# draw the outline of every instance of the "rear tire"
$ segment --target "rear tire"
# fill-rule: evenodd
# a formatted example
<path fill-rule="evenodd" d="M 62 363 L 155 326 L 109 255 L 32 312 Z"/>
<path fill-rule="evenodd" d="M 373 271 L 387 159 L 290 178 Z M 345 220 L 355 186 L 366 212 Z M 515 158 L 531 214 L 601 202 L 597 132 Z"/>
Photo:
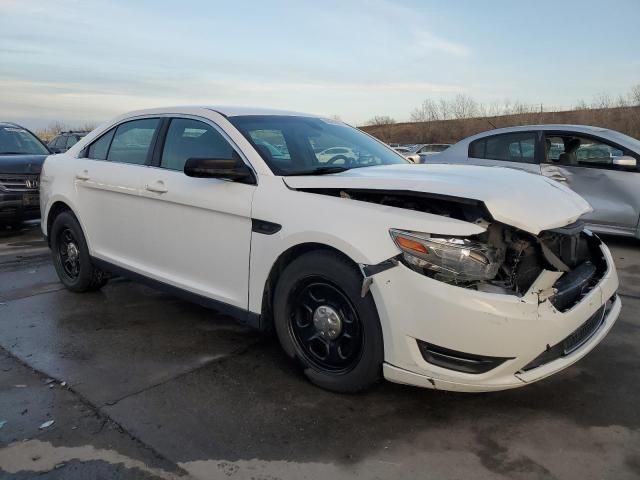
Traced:
<path fill-rule="evenodd" d="M 95 267 L 92 262 L 83 232 L 75 216 L 69 210 L 59 214 L 54 220 L 50 231 L 51 245 L 54 266 L 61 281 L 67 289 L 76 292 L 94 291 L 103 287 L 108 281 L 109 277 L 108 273 Z"/>
<path fill-rule="evenodd" d="M 286 354 L 301 365 L 305 374 L 312 383 L 325 389 L 337 392 L 357 392 L 367 389 L 381 378 L 381 369 L 384 357 L 383 341 L 379 318 L 371 293 L 361 298 L 362 275 L 352 263 L 334 252 L 321 250 L 305 254 L 291 262 L 284 270 L 275 288 L 273 309 L 275 329 L 282 347 Z"/>

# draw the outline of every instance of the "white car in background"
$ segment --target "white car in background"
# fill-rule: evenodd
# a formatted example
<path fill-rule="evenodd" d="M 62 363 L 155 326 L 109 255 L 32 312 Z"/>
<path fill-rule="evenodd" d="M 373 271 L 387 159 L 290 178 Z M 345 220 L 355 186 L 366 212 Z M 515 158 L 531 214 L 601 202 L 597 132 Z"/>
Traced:
<path fill-rule="evenodd" d="M 399 147 L 394 147 L 394 150 L 413 163 L 419 163 L 419 155 L 415 153 L 415 151 L 412 147 L 406 146 L 397 146 Z"/>
<path fill-rule="evenodd" d="M 387 146 L 359 130 L 330 119 L 289 112 L 229 107 L 177 107 L 130 112 L 100 126 L 63 154 L 47 157 L 41 175 L 42 230 L 48 239 L 58 277 L 69 290 L 83 292 L 102 288 L 112 273 L 125 275 L 216 309 L 256 328 L 275 330 L 283 349 L 316 385 L 338 392 L 362 391 L 383 376 L 392 381 L 431 388 L 462 391 L 493 391 L 524 386 L 568 367 L 593 349 L 611 329 L 621 310 L 615 266 L 607 247 L 578 222 L 590 209 L 587 203 L 572 191 L 548 179 L 512 169 L 495 169 L 456 165 L 412 165 Z M 348 144 L 356 156 L 347 165 L 329 165 L 318 156 Z M 263 144 L 282 145 L 274 151 Z M 318 155 L 313 147 L 327 147 Z"/>
<path fill-rule="evenodd" d="M 358 153 L 351 148 L 342 146 L 334 147 L 328 148 L 317 153 L 315 155 L 317 159 L 320 163 L 331 165 L 331 164 L 342 165 L 348 164 L 349 162 L 354 161 L 358 158 Z"/>
<path fill-rule="evenodd" d="M 507 167 L 523 170 L 550 178 L 567 186 L 587 200 L 594 210 L 583 217 L 588 228 L 598 233 L 640 237 L 640 140 L 612 130 L 597 127 L 576 125 L 549 124 L 502 128 L 481 133 L 462 140 L 441 153 L 428 158 L 428 163 L 441 163 Z"/>

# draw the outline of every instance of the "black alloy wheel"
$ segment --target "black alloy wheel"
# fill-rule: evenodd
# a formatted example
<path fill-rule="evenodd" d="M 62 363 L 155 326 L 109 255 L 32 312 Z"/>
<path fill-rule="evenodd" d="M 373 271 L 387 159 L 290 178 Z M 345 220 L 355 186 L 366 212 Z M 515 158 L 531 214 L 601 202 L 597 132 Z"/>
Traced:
<path fill-rule="evenodd" d="M 290 306 L 291 304 L 289 329 L 306 360 L 320 369 L 335 373 L 346 373 L 357 364 L 361 354 L 363 343 L 363 331 L 357 311 L 343 292 L 329 281 L 320 277 L 312 276 L 301 281 L 291 294 Z"/>

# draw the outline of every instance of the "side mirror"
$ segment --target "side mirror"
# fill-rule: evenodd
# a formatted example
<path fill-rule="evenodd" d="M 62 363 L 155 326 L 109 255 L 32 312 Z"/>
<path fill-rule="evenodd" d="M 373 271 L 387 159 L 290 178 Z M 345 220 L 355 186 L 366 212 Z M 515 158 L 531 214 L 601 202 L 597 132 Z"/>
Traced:
<path fill-rule="evenodd" d="M 256 180 L 252 171 L 234 151 L 232 159 L 210 158 L 190 158 L 185 162 L 184 171 L 185 175 L 198 178 L 215 178 L 231 180 L 236 182 L 250 184 L 255 184 Z"/>
<path fill-rule="evenodd" d="M 637 164 L 637 162 L 636 158 L 627 155 L 623 155 L 625 156 L 614 157 L 612 161 L 613 165 L 614 165 L 627 168 L 636 168 Z"/>

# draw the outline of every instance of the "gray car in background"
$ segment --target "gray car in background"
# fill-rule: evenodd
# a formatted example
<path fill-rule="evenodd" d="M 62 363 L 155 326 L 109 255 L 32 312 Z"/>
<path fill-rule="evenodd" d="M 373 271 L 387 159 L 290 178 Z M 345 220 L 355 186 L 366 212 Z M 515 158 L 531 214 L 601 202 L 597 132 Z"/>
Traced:
<path fill-rule="evenodd" d="M 519 169 L 550 178 L 566 185 L 584 197 L 595 210 L 584 216 L 583 221 L 595 232 L 619 235 L 640 237 L 640 140 L 612 130 L 590 126 L 568 125 L 534 125 L 496 129 L 472 136 L 460 141 L 441 153 L 429 156 L 428 163 L 469 164 L 487 166 L 499 166 Z"/>

